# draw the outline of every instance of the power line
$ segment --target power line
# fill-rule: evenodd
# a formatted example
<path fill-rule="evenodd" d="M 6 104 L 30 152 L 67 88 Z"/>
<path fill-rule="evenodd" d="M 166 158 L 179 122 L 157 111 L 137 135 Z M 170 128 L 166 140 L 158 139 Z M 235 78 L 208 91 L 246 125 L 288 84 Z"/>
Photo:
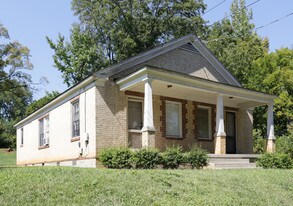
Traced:
<path fill-rule="evenodd" d="M 292 15 L 293 15 L 293 12 L 290 13 L 278 19 L 276 19 L 268 23 L 256 28 L 255 30 L 257 31 L 257 30 L 265 27 L 280 21 Z"/>
<path fill-rule="evenodd" d="M 219 22 L 231 16 L 232 16 L 233 13 L 230 13 L 229 15 L 217 21 L 210 25 L 207 26 L 210 27 L 214 25 L 214 24 Z M 244 7 L 245 9 L 251 6 L 260 1 L 261 0 L 257 0 L 249 4 Z"/>
<path fill-rule="evenodd" d="M 214 9 L 219 6 L 227 0 L 224 0 L 222 1 L 216 5 L 212 7 L 212 8 L 208 10 L 204 13 L 203 12 L 202 16 L 208 13 Z"/>
<path fill-rule="evenodd" d="M 290 13 L 278 19 L 276 19 L 268 23 L 256 28 L 255 31 L 256 31 L 263 28 L 275 23 L 280 21 L 292 15 L 293 15 L 293 12 Z M 220 40 L 230 38 L 230 39 L 242 37 L 240 36 L 235 37 L 231 36 L 224 36 L 219 38 L 208 40 L 209 41 L 205 41 L 203 42 L 207 43 Z"/>

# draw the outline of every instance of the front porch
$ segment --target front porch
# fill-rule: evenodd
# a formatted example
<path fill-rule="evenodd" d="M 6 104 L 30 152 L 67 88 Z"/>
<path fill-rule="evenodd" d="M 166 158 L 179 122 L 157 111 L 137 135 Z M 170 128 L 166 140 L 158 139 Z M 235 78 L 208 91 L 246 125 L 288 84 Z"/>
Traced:
<path fill-rule="evenodd" d="M 253 128 L 252 108 L 263 105 L 268 105 L 268 137 L 267 152 L 274 152 L 275 148 L 275 143 L 273 117 L 273 100 L 275 96 L 257 92 L 234 86 L 224 84 L 158 68 L 145 67 L 130 75 L 116 81 L 119 86 L 120 91 L 124 91 L 128 98 L 128 138 L 130 146 L 135 148 L 146 147 L 153 147 L 163 150 L 168 146 L 177 145 L 181 146 L 186 150 L 194 144 L 200 145 L 213 154 L 252 154 L 253 142 L 252 132 Z"/>

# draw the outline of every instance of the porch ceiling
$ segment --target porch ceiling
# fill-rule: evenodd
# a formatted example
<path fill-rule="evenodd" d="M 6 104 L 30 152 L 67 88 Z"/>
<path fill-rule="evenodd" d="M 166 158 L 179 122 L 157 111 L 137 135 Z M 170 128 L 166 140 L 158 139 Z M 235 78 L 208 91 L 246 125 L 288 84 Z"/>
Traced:
<path fill-rule="evenodd" d="M 117 81 L 117 83 L 120 87 L 120 90 L 129 90 L 139 92 L 144 92 L 144 81 L 147 79 L 152 79 L 152 89 L 154 95 L 159 95 L 207 103 L 216 104 L 217 94 L 219 93 L 223 94 L 224 100 L 224 106 L 240 108 L 249 108 L 267 104 L 273 101 L 276 96 L 266 94 L 258 92 L 247 90 L 243 88 L 239 87 L 234 87 L 226 85 L 221 84 L 216 82 L 207 81 L 202 79 L 190 77 L 176 73 L 168 71 L 164 71 L 156 69 L 144 68 L 129 76 Z"/>

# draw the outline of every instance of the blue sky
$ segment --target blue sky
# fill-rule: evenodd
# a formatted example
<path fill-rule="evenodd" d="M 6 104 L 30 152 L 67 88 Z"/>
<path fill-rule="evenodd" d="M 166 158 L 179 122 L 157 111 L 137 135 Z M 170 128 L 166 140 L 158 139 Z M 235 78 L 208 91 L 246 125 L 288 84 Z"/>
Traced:
<path fill-rule="evenodd" d="M 35 82 L 38 82 L 42 76 L 46 77 L 50 83 L 38 86 L 39 91 L 34 94 L 34 99 L 37 99 L 45 95 L 45 91 L 50 91 L 55 90 L 60 92 L 64 91 L 67 87 L 63 82 L 60 72 L 52 66 L 53 62 L 52 57 L 53 53 L 44 37 L 48 36 L 54 40 L 56 40 L 59 32 L 66 37 L 69 37 L 69 32 L 71 25 L 76 20 L 71 9 L 71 0 L 27 0 L 23 1 L 15 0 L 0 0 L 0 21 L 9 31 L 11 40 L 17 40 L 30 49 L 32 55 L 31 60 L 34 65 L 34 70 L 30 72 Z M 253 21 L 257 27 L 264 25 L 274 20 L 293 12 L 293 0 L 261 0 L 250 7 L 253 11 L 254 17 Z M 270 51 L 283 47 L 293 48 L 293 40 L 292 36 L 293 30 L 293 14 L 287 18 L 258 30 L 258 32 L 262 37 L 267 36 L 270 41 Z M 229 14 L 229 10 L 232 0 L 226 0 L 226 1 L 205 15 L 204 19 L 208 20 L 212 23 L 223 18 L 225 14 Z M 208 6 L 208 10 L 224 0 L 204 0 Z M 257 0 L 246 0 L 247 5 Z"/>

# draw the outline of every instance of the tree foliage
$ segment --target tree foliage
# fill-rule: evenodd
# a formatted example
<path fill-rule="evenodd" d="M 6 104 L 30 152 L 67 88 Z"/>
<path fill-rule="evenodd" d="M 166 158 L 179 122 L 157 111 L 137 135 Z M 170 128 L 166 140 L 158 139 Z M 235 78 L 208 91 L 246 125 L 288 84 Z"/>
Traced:
<path fill-rule="evenodd" d="M 60 94 L 58 93 L 60 92 L 54 91 L 50 92 L 46 92 L 46 95 L 43 97 L 31 103 L 26 109 L 25 115 L 27 116 L 31 114 L 42 107 Z"/>
<path fill-rule="evenodd" d="M 25 114 L 25 109 L 27 105 L 31 102 L 32 98 L 32 83 L 31 76 L 26 72 L 34 67 L 29 60 L 29 48 L 22 46 L 18 41 L 9 41 L 9 35 L 7 29 L 0 23 L 0 147 L 3 146 L 11 145 L 15 138 L 15 130 L 13 126 L 16 122 L 20 120 Z"/>
<path fill-rule="evenodd" d="M 265 54 L 263 58 L 260 58 L 253 62 L 253 71 L 249 80 L 249 84 L 250 88 L 267 93 L 274 94 L 279 96 L 279 98 L 275 100 L 274 113 L 275 111 L 275 126 L 276 134 L 279 136 L 287 134 L 289 132 L 289 127 L 293 122 L 293 50 L 286 48 L 282 48 L 268 54 Z M 262 131 L 263 137 L 266 134 L 264 130 L 266 123 L 265 119 L 266 109 L 265 107 L 261 107 L 256 110 L 258 115 L 254 122 L 255 127 Z"/>
<path fill-rule="evenodd" d="M 208 46 L 225 66 L 246 88 L 277 95 L 280 97 L 275 102 L 275 129 L 277 135 L 285 135 L 288 131 L 288 125 L 292 123 L 292 117 L 293 113 L 292 106 L 292 83 L 293 79 L 292 74 L 292 52 L 288 49 L 281 49 L 272 53 L 268 54 L 269 40 L 266 38 L 261 38 L 254 30 L 254 25 L 251 21 L 253 16 L 251 11 L 246 8 L 245 0 L 234 0 L 231 6 L 231 19 L 225 18 L 223 21 L 216 23 L 211 27 L 208 39 Z M 254 128 L 264 137 L 266 137 L 266 107 L 256 107 L 254 113 Z"/>
<path fill-rule="evenodd" d="M 248 83 L 248 79 L 251 75 L 252 69 L 253 71 L 252 65 L 253 61 L 264 56 L 264 54 L 268 52 L 269 42 L 267 38 L 261 38 L 254 30 L 255 25 L 251 22 L 252 18 L 252 11 L 247 9 L 246 6 L 245 0 L 233 0 L 230 10 L 231 14 L 231 19 L 226 18 L 220 22 L 215 23 L 210 29 L 209 36 L 207 40 L 209 49 L 213 52 L 224 65 L 239 81 L 244 86 L 249 87 Z"/>
<path fill-rule="evenodd" d="M 95 71 L 114 63 L 130 57 L 148 49 L 156 45 L 187 34 L 194 33 L 201 36 L 206 36 L 206 29 L 204 21 L 200 15 L 203 13 L 206 7 L 202 0 L 146 0 L 142 1 L 138 0 L 72 0 L 72 8 L 74 13 L 79 19 L 79 23 L 74 25 L 71 31 L 70 41 L 66 41 L 61 34 L 55 43 L 47 37 L 50 47 L 55 51 L 54 58 L 54 66 L 63 73 L 64 81 L 68 85 L 72 85 L 80 81 L 93 71 Z"/>

